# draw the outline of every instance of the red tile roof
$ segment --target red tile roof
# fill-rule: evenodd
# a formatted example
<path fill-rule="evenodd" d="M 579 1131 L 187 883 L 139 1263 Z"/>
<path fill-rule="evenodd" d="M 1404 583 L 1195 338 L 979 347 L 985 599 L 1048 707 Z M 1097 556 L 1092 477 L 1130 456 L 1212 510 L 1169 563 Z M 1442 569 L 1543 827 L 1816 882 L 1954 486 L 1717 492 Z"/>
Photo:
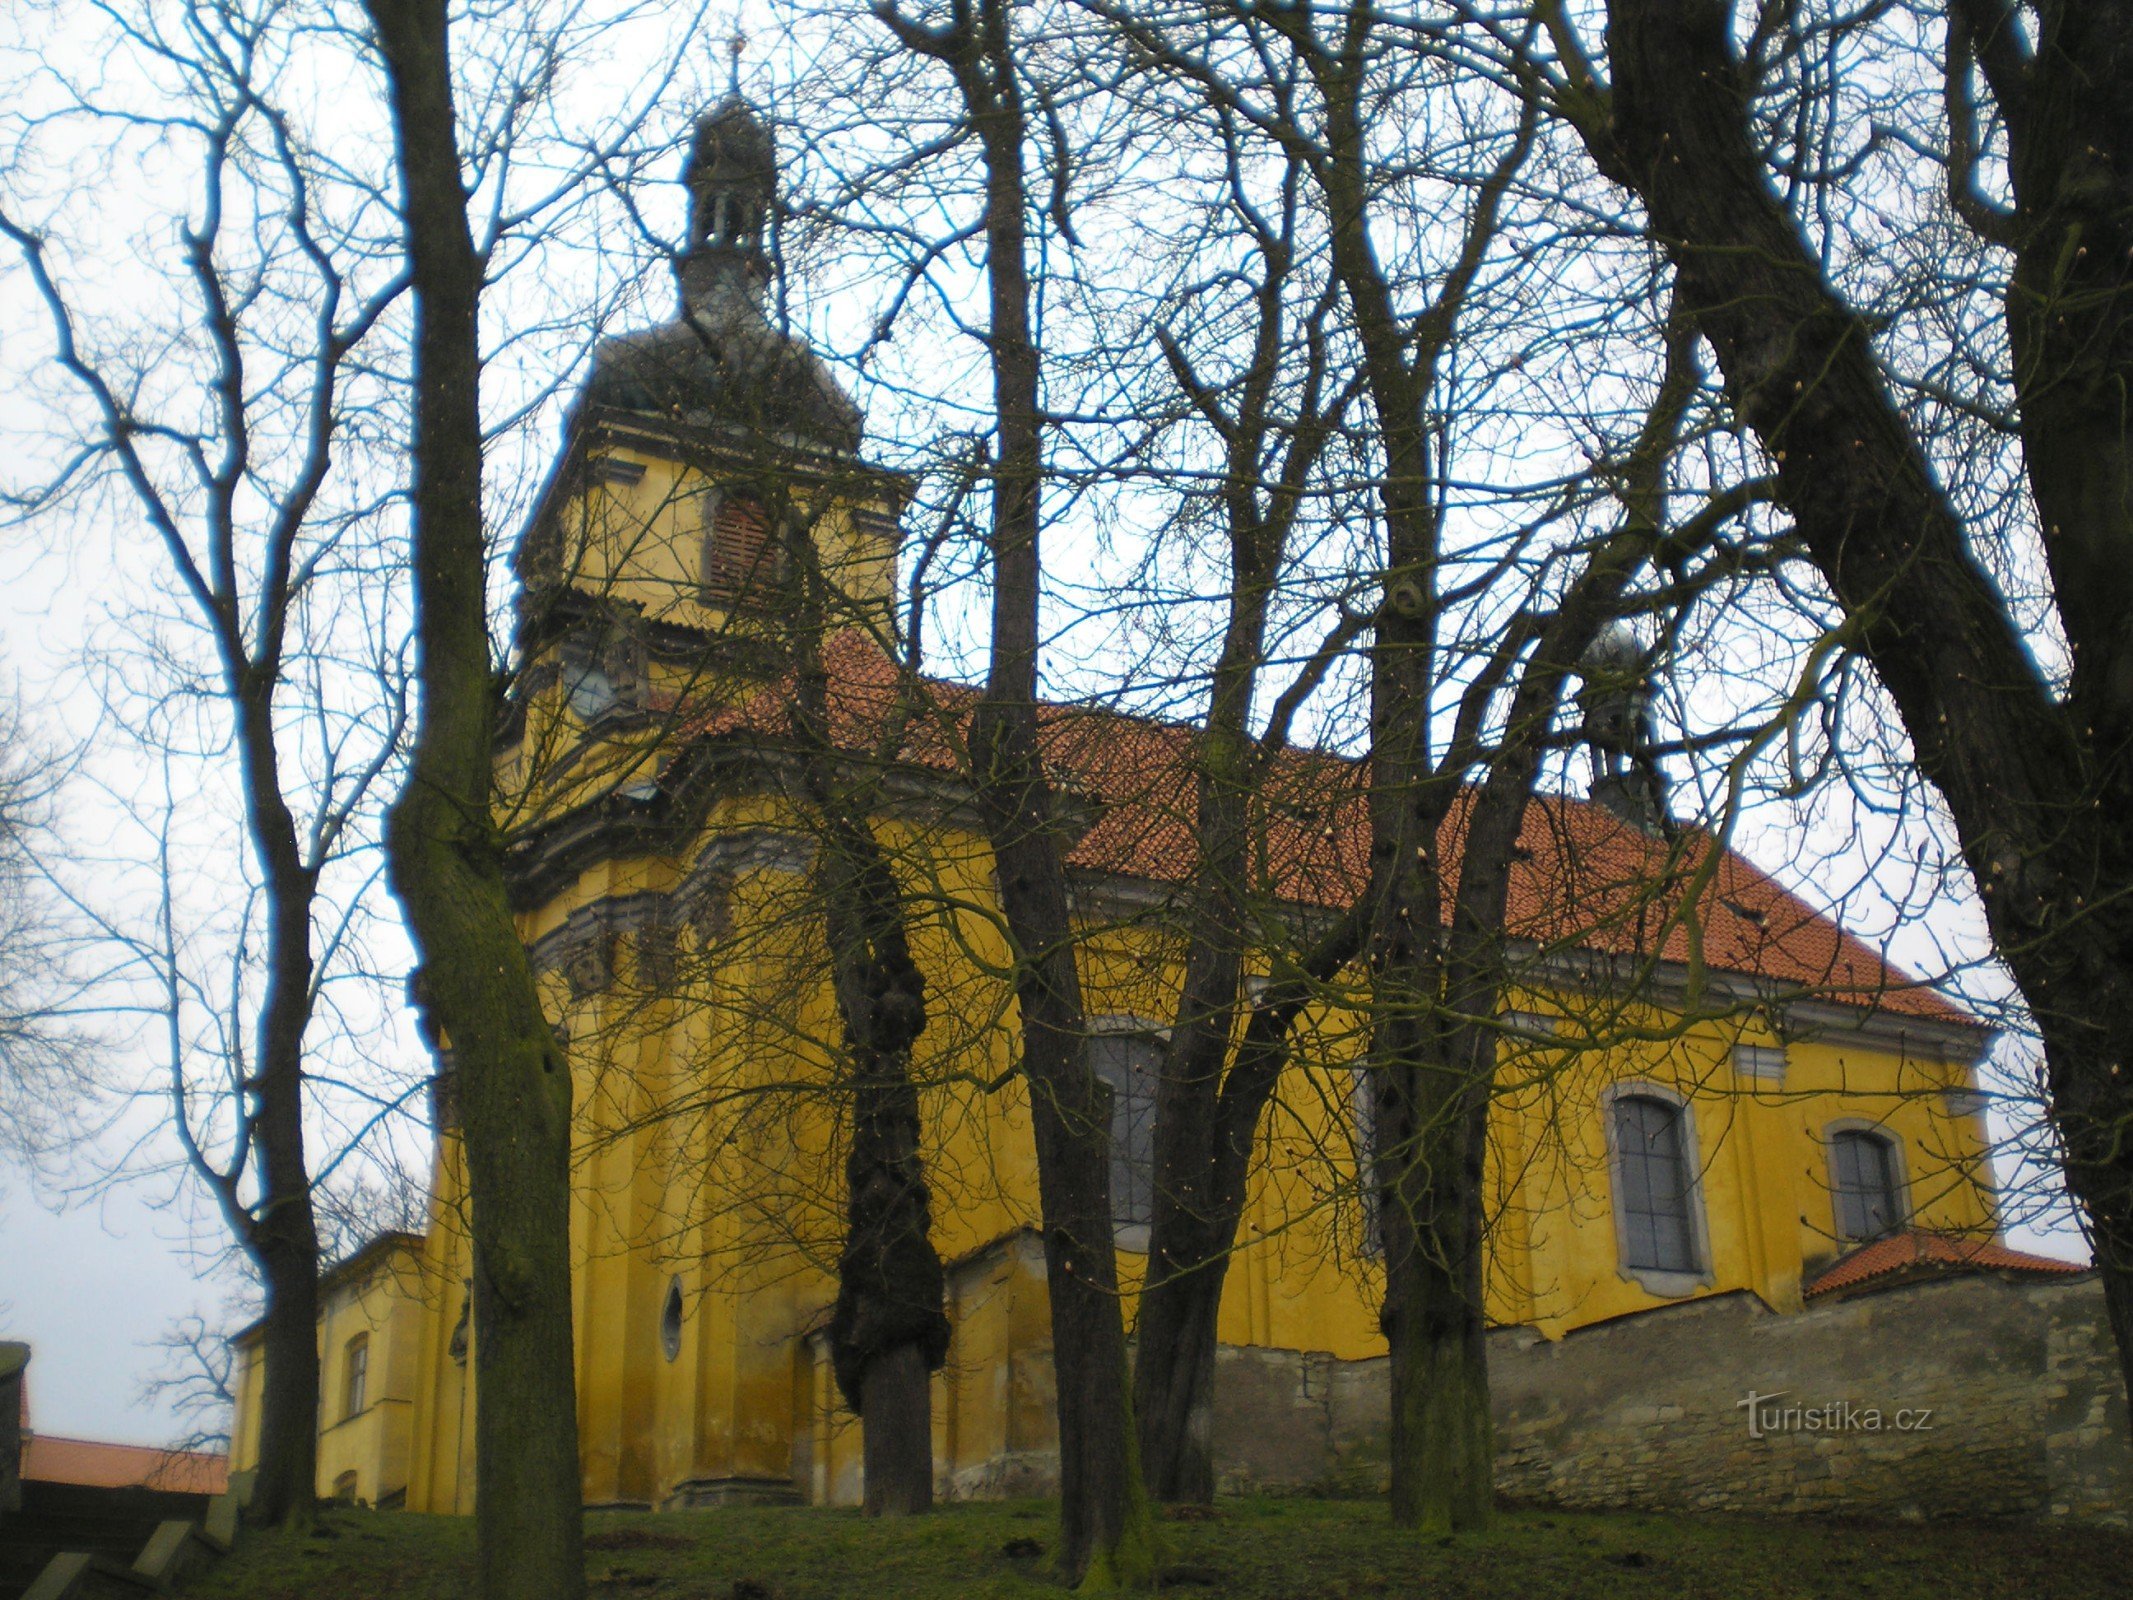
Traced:
<path fill-rule="evenodd" d="M 1538 944 L 1686 964 L 1698 953 L 1706 968 L 1764 979 L 1836 1003 L 1985 1031 L 1976 1020 L 1728 849 L 1710 863 L 1714 840 L 1701 830 L 1684 829 L 1675 846 L 1633 828 L 1596 803 L 1558 796 L 1537 796 L 1524 819 L 1510 893 L 1510 932 Z M 1194 865 L 1193 727 L 1089 706 L 1046 703 L 1039 710 L 1044 752 L 1055 783 L 1089 801 L 1095 819 L 1070 850 L 1069 866 L 1162 883 L 1186 881 Z M 1274 759 L 1265 786 L 1264 890 L 1292 903 L 1345 907 L 1369 882 L 1366 764 L 1316 750 L 1289 750 Z M 902 692 L 917 701 L 895 759 L 943 773 L 959 773 L 976 690 L 928 678 L 912 685 L 870 639 L 844 632 L 826 645 L 832 740 L 862 759 L 875 749 Z M 684 731 L 699 738 L 785 735 L 789 683 L 694 717 Z M 1439 842 L 1442 858 L 1457 863 L 1468 807 L 1456 805 Z M 1681 910 L 1693 886 L 1695 917 Z"/>
<path fill-rule="evenodd" d="M 105 1487 L 140 1487 L 190 1493 L 218 1494 L 227 1487 L 228 1459 L 226 1455 L 84 1440 L 38 1433 L 24 1440 L 21 1475 L 27 1480 Z"/>
<path fill-rule="evenodd" d="M 1803 1285 L 1803 1296 L 1810 1298 L 1859 1286 L 1873 1280 L 1899 1275 L 1907 1277 L 1933 1273 L 1999 1271 L 2052 1276 L 2077 1275 L 2091 1270 L 2085 1265 L 2015 1250 L 1993 1239 L 1908 1230 L 1868 1243 L 1838 1258 Z"/>

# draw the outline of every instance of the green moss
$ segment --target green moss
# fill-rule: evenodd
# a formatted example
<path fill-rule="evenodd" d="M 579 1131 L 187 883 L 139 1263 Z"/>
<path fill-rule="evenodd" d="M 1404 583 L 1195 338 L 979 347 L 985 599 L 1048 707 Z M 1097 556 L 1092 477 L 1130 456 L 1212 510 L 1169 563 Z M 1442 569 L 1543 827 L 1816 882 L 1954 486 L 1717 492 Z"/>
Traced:
<path fill-rule="evenodd" d="M 1393 1528 L 1382 1501 L 1224 1500 L 1210 1517 L 1149 1523 L 1147 1549 L 1163 1591 L 1202 1600 L 1356 1600 L 1446 1595 L 1468 1600 L 1674 1600 L 1804 1600 L 1839 1592 L 1885 1600 L 2118 1600 L 2133 1564 L 2133 1535 L 2097 1528 L 1507 1511 L 1485 1528 L 1440 1540 Z M 949 1506 L 932 1515 L 884 1522 L 832 1510 L 741 1509 L 665 1514 L 595 1514 L 586 1519 L 591 1600 L 723 1600 L 737 1589 L 787 1600 L 1061 1600 L 1065 1588 L 1049 1566 L 1049 1506 L 1022 1503 Z M 462 1600 L 471 1590 L 474 1554 L 471 1519 L 329 1510 L 312 1530 L 245 1535 L 236 1554 L 188 1586 L 188 1600 Z"/>
<path fill-rule="evenodd" d="M 1125 1444 L 1129 1493 L 1121 1535 L 1112 1549 L 1098 1552 L 1079 1585 L 1079 1592 L 1087 1594 L 1151 1590 L 1156 1587 L 1157 1573 L 1165 1547 L 1156 1521 L 1140 1467 L 1137 1424 L 1131 1409 L 1131 1383 L 1124 1383 L 1121 1392 L 1126 1398 Z"/>

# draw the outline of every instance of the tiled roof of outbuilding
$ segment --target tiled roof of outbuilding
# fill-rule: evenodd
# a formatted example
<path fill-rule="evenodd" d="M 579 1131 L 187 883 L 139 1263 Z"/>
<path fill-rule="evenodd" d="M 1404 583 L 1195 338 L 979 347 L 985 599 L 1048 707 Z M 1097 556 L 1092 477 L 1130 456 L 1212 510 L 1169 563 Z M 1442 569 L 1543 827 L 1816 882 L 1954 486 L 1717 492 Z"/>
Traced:
<path fill-rule="evenodd" d="M 1803 1296 L 1813 1298 L 1893 1276 L 1910 1277 L 1932 1272 L 1997 1271 L 2054 1276 L 2077 1275 L 2090 1270 L 2086 1265 L 2015 1250 L 1994 1239 L 1951 1235 L 1921 1230 L 1906 1230 L 1861 1246 L 1836 1259 L 1803 1285 Z"/>

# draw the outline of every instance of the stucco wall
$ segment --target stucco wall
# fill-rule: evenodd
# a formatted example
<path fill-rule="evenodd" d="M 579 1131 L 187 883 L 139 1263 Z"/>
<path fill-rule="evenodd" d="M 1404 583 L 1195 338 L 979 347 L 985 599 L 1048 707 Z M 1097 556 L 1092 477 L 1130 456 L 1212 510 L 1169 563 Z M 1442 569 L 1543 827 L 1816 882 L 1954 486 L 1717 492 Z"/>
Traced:
<path fill-rule="evenodd" d="M 1574 1506 L 1888 1514 L 2058 1516 L 2124 1522 L 2133 1506 L 2133 1457 L 2126 1402 L 2098 1283 L 2088 1278 L 2035 1284 L 1968 1275 L 1914 1284 L 1779 1316 L 1748 1294 L 1723 1295 L 1591 1327 L 1551 1343 L 1523 1329 L 1498 1330 L 1490 1347 L 1500 1490 L 1511 1498 Z M 1226 1487 L 1375 1489 L 1384 1479 L 1387 1364 L 1292 1351 L 1224 1349 L 1217 1394 L 1216 1449 Z M 1752 1433 L 1745 1399 L 1764 1395 Z"/>

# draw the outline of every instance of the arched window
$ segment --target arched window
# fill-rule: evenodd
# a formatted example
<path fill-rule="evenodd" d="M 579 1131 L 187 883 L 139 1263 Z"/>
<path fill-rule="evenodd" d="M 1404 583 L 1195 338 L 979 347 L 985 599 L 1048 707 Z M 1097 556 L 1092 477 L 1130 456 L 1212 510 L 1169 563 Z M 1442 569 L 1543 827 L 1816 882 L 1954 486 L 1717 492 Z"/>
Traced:
<path fill-rule="evenodd" d="M 1694 1183 L 1682 1108 L 1654 1095 L 1628 1094 L 1613 1100 L 1617 1187 L 1616 1196 L 1625 1269 L 1692 1274 L 1700 1270 L 1693 1213 Z"/>
<path fill-rule="evenodd" d="M 368 1334 L 360 1334 L 349 1341 L 345 1347 L 344 1366 L 344 1418 L 352 1418 L 363 1412 L 366 1402 L 368 1352 Z"/>
<path fill-rule="evenodd" d="M 1111 1088 L 1111 1181 L 1114 1224 L 1118 1228 L 1144 1227 L 1152 1222 L 1154 1105 L 1156 1083 L 1162 1057 L 1161 1041 L 1147 1033 L 1117 1032 L 1092 1035 L 1087 1042 L 1089 1067 Z"/>
<path fill-rule="evenodd" d="M 1840 1240 L 1867 1241 L 1882 1237 L 1901 1225 L 1903 1218 L 1893 1141 L 1878 1133 L 1860 1129 L 1834 1131 L 1829 1140 L 1835 1223 Z"/>

